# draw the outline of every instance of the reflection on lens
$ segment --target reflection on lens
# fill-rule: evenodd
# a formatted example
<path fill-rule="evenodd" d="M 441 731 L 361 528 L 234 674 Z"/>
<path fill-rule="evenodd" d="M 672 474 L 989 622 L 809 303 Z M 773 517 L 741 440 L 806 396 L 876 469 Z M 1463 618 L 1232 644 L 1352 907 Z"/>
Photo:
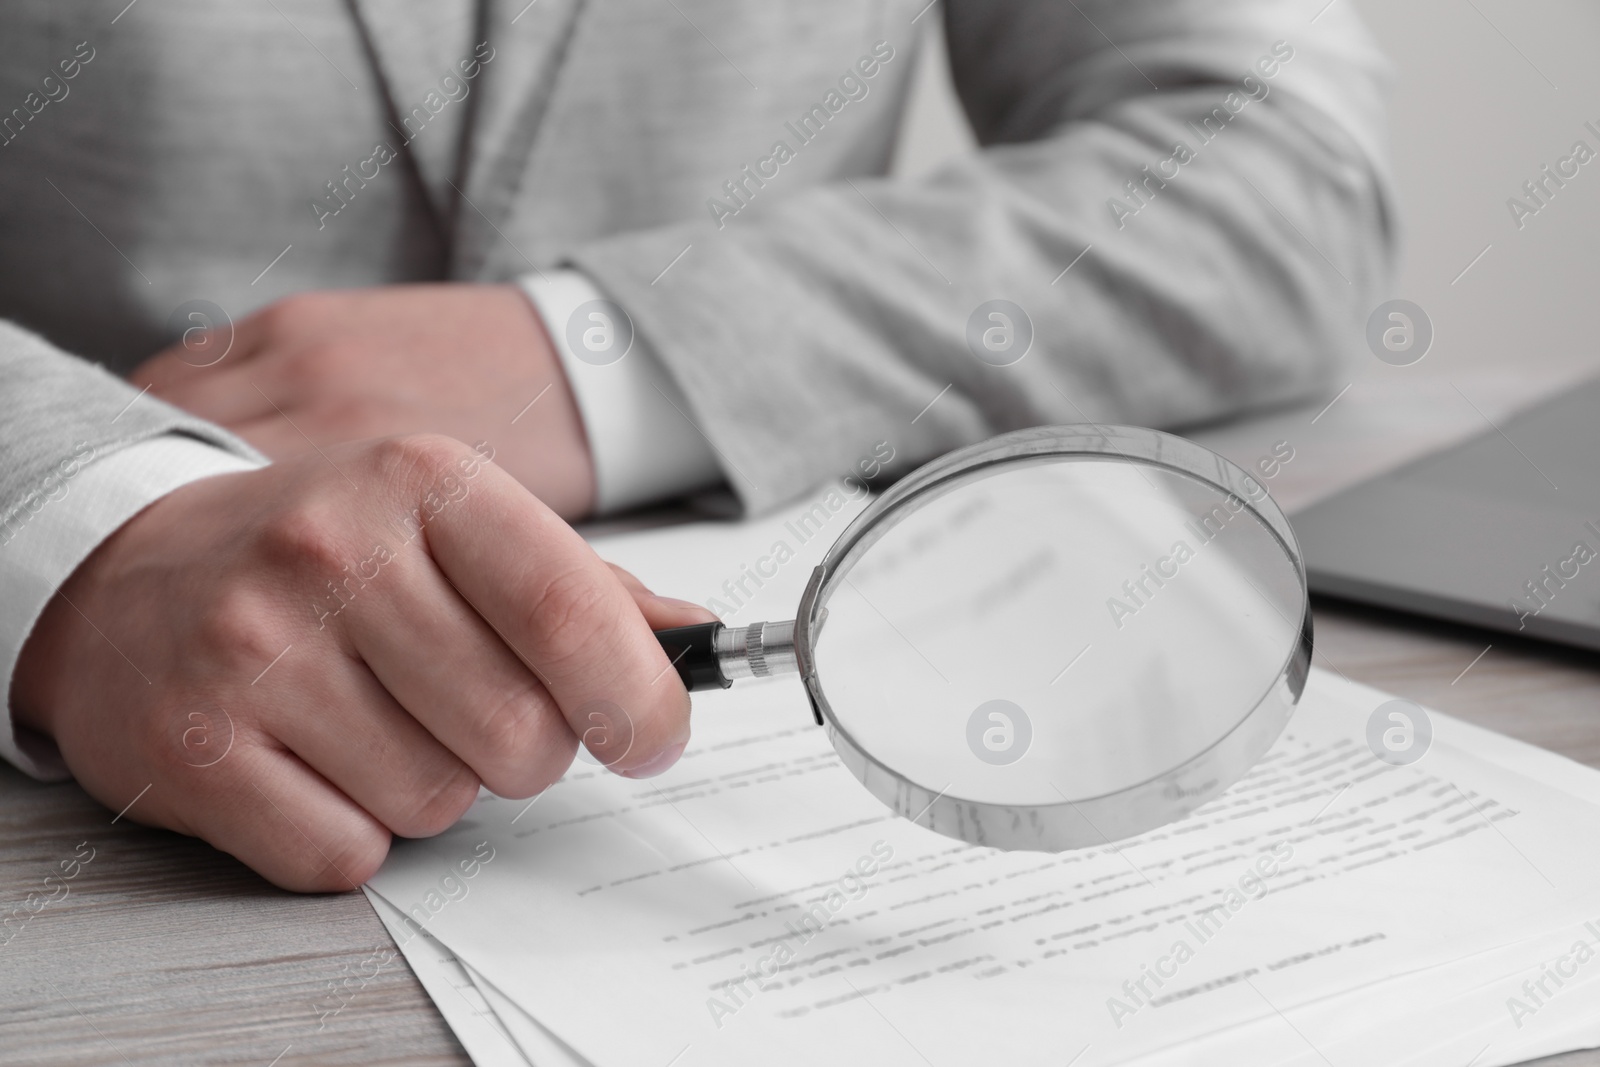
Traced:
<path fill-rule="evenodd" d="M 853 554 L 831 576 L 813 617 L 820 621 L 812 635 L 815 678 L 838 729 L 874 761 L 929 793 L 1009 808 L 1086 802 L 1151 782 L 1189 763 L 1227 737 L 1280 682 L 1301 640 L 1307 602 L 1300 568 L 1292 551 L 1243 497 L 1167 466 L 1093 454 L 1035 456 L 973 470 L 886 516 L 888 528 Z M 1193 792 L 1211 796 L 1228 782 L 1194 783 Z"/>

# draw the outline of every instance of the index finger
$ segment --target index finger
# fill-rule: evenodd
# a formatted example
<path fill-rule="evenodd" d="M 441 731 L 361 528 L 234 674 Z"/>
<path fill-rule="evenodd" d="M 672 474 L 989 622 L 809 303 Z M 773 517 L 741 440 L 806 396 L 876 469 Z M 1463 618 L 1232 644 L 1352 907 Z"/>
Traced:
<path fill-rule="evenodd" d="M 607 765 L 626 775 L 657 774 L 680 755 L 690 736 L 690 699 L 630 591 L 569 525 L 500 468 L 456 444 L 459 471 L 454 474 L 466 491 L 442 489 L 424 500 L 421 518 L 431 555 L 443 574 L 545 686 L 571 727 Z"/>
<path fill-rule="evenodd" d="M 237 366 L 253 354 L 260 340 L 261 332 L 256 315 L 251 315 L 239 320 L 187 327 L 173 343 L 153 354 L 129 373 L 129 380 L 136 385 L 151 387 L 158 394 L 200 379 L 213 377 L 222 369 Z"/>

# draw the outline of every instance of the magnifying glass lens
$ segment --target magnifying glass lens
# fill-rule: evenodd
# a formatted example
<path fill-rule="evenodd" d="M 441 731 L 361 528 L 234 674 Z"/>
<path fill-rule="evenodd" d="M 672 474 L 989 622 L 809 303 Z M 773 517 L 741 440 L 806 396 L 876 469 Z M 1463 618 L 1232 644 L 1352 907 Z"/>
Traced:
<path fill-rule="evenodd" d="M 934 827 L 972 841 L 984 837 L 972 820 L 1014 824 L 991 842 L 1006 847 L 1056 848 L 1099 843 L 1167 821 L 1216 794 L 1242 772 L 1206 766 L 1205 754 L 1242 727 L 1279 683 L 1302 638 L 1307 598 L 1298 558 L 1244 496 L 1168 466 L 1090 455 L 1042 457 L 978 469 L 947 483 L 917 506 L 892 513 L 838 565 L 818 601 L 812 635 L 815 685 L 830 711 L 836 747 L 861 753 L 857 776 L 898 807 L 934 798 L 964 825 Z M 1282 727 L 1280 715 L 1248 746 L 1252 763 Z M 1053 812 L 1036 831 L 1016 825 Z"/>

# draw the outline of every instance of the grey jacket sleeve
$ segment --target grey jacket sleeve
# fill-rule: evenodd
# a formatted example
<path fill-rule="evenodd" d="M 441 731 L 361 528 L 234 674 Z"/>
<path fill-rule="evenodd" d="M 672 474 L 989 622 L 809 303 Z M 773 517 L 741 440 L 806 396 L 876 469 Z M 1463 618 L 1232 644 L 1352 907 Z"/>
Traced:
<path fill-rule="evenodd" d="M 1383 64 L 1347 3 L 1331 6 L 1312 23 L 1306 5 L 1275 0 L 946 0 L 946 23 L 956 87 L 984 149 L 917 181 L 859 178 L 755 203 L 718 234 L 690 224 L 610 237 L 575 250 L 569 258 L 625 308 L 689 397 L 691 415 L 722 457 L 730 484 L 748 508 L 762 510 L 856 464 L 884 440 L 908 463 L 1019 425 L 1097 420 L 1175 427 L 1306 397 L 1331 383 L 1389 282 L 1393 238 L 1381 150 Z M 968 339 L 975 310 L 995 298 L 1020 306 L 1032 326 L 1032 350 L 1009 367 L 980 359 Z M 694 243 L 659 285 L 657 272 Z"/>
<path fill-rule="evenodd" d="M 0 566 L 4 565 L 4 545 L 32 515 L 62 495 L 65 485 L 88 463 L 131 444 L 168 433 L 184 434 L 248 459 L 259 459 L 258 453 L 228 432 L 148 396 L 96 365 L 64 353 L 37 335 L 0 321 Z"/>

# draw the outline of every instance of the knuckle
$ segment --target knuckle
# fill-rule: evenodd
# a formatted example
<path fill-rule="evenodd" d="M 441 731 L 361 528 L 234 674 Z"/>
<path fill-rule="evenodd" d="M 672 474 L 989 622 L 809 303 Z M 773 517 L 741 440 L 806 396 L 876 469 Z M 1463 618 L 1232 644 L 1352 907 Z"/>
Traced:
<path fill-rule="evenodd" d="M 269 621 L 272 617 L 261 597 L 239 586 L 223 590 L 200 610 L 196 627 L 201 645 L 209 656 L 219 659 L 227 666 L 246 668 L 258 662 L 264 664 L 281 650 Z"/>
<path fill-rule="evenodd" d="M 548 713 L 543 705 L 549 699 L 531 690 L 508 696 L 485 717 L 480 734 L 484 755 L 480 772 L 485 783 L 498 795 L 513 797 L 532 795 L 554 781 L 569 763 L 576 748 L 576 740 L 557 714 Z"/>
<path fill-rule="evenodd" d="M 186 759 L 184 746 L 185 710 L 173 703 L 164 703 L 156 708 L 153 719 L 139 741 L 133 746 L 139 753 L 153 780 L 169 787 L 176 785 L 196 788 L 204 792 L 211 776 L 202 777 L 194 774 L 195 767 Z"/>
<path fill-rule="evenodd" d="M 355 889 L 375 875 L 386 857 L 392 840 L 390 833 L 370 820 L 363 820 L 364 825 L 347 830 L 337 842 L 314 848 L 302 840 L 287 847 L 296 849 L 286 860 L 295 888 L 310 892 L 347 892 Z"/>
<path fill-rule="evenodd" d="M 508 697 L 486 716 L 480 731 L 481 740 L 494 764 L 514 766 L 521 762 L 521 758 L 537 746 L 538 720 L 531 701 L 524 697 Z"/>
<path fill-rule="evenodd" d="M 336 574 L 345 564 L 345 548 L 338 524 L 320 510 L 305 504 L 296 504 L 282 509 L 263 524 L 260 535 L 261 547 L 269 562 L 296 572 L 310 572 L 313 577 L 325 574 Z"/>
<path fill-rule="evenodd" d="M 455 472 L 458 463 L 469 450 L 462 443 L 442 434 L 413 434 L 383 439 L 374 445 L 376 458 L 381 470 L 397 484 L 408 487 L 412 496 L 429 491 Z"/>
<path fill-rule="evenodd" d="M 604 642 L 596 642 L 595 637 L 615 622 L 616 610 L 615 600 L 600 580 L 583 568 L 571 567 L 550 577 L 530 600 L 527 616 L 529 632 L 538 635 L 538 652 L 541 668 L 565 672 L 583 666 L 586 658 L 593 657 Z"/>
<path fill-rule="evenodd" d="M 395 831 L 407 837 L 430 837 L 442 832 L 457 822 L 471 807 L 477 797 L 480 783 L 478 777 L 466 766 L 458 766 L 446 778 L 423 790 L 401 826 L 394 827 Z"/>

